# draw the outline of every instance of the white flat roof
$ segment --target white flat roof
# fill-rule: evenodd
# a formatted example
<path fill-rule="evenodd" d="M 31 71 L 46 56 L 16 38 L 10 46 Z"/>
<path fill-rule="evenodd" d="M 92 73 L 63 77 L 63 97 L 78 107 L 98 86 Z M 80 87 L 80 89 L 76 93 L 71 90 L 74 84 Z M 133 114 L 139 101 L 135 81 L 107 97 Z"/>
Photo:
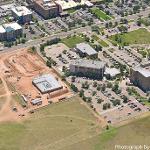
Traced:
<path fill-rule="evenodd" d="M 121 73 L 120 72 L 118 69 L 114 68 L 107 68 L 106 66 L 105 70 L 105 74 L 110 74 L 111 77 L 113 77 Z"/>
<path fill-rule="evenodd" d="M 89 7 L 93 6 L 93 4 L 89 1 L 85 1 L 85 4 Z"/>
<path fill-rule="evenodd" d="M 5 33 L 6 31 L 3 26 L 0 26 L 0 33 Z"/>
<path fill-rule="evenodd" d="M 4 24 L 0 26 L 0 33 L 3 33 L 8 32 L 12 30 L 16 30 L 21 29 L 23 28 L 17 23 L 10 23 L 8 24 Z"/>
<path fill-rule="evenodd" d="M 18 23 L 14 22 L 15 23 L 4 24 L 3 26 L 5 29 L 10 28 L 14 29 L 15 30 L 22 29 L 22 28 Z"/>
<path fill-rule="evenodd" d="M 43 75 L 33 79 L 33 81 L 32 81 L 39 90 L 43 93 L 53 91 L 59 89 L 57 88 L 62 88 L 62 84 L 61 86 L 58 81 L 53 76 L 49 74 L 44 74 L 46 75 Z"/>
<path fill-rule="evenodd" d="M 90 56 L 91 55 L 97 54 L 97 53 L 89 44 L 85 43 L 78 43 L 80 44 L 76 44 L 76 48 L 83 53 L 85 53 Z"/>
<path fill-rule="evenodd" d="M 78 5 L 75 1 L 71 0 L 67 1 L 69 2 L 62 0 L 56 0 L 55 2 L 62 7 L 63 11 L 64 10 L 75 7 Z"/>
<path fill-rule="evenodd" d="M 32 14 L 32 13 L 29 9 L 24 6 L 19 6 L 17 7 L 13 7 L 12 10 L 16 15 L 17 13 L 17 16 L 21 16 L 28 15 Z"/>
<path fill-rule="evenodd" d="M 12 3 L 12 4 L 1 5 L 0 8 L 1 8 L 5 11 L 10 10 L 14 7 L 15 7 L 15 4 Z"/>
<path fill-rule="evenodd" d="M 150 77 L 150 70 L 144 68 L 138 67 L 136 68 L 134 68 L 134 70 L 139 72 L 140 73 L 145 77 Z"/>

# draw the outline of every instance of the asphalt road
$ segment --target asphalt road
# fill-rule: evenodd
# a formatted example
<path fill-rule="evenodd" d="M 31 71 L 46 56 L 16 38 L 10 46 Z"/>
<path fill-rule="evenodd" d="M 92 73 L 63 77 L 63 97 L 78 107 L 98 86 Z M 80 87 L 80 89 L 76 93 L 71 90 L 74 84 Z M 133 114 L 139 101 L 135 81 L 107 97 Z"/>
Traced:
<path fill-rule="evenodd" d="M 45 41 L 50 40 L 57 37 L 58 38 L 64 38 L 75 33 L 87 32 L 91 30 L 90 29 L 91 27 L 89 26 L 85 26 L 87 27 L 83 27 L 69 31 L 65 32 L 57 33 L 59 34 L 50 35 L 46 37 L 40 38 L 42 39 L 37 39 L 30 41 L 29 41 L 24 44 L 19 44 L 21 45 L 14 46 L 10 48 L 5 47 L 5 48 L 0 51 L 0 54 L 5 53 L 11 52 L 14 51 L 24 48 L 26 48 L 38 45 L 45 42 Z M 147 8 L 143 11 L 139 12 L 141 13 L 130 15 L 123 18 L 125 18 L 129 20 L 135 20 L 135 21 L 140 17 L 138 16 L 147 17 L 150 13 L 150 7 Z M 120 21 L 121 17 L 117 18 L 115 18 L 110 21 L 113 22 Z M 104 23 L 101 23 L 97 25 L 101 26 L 99 27 L 104 27 Z"/>

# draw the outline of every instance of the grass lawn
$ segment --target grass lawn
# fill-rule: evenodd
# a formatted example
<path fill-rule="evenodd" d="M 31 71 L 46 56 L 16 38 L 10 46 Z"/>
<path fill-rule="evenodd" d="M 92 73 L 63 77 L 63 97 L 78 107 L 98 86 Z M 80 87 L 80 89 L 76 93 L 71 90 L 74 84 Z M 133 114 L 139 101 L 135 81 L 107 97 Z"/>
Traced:
<path fill-rule="evenodd" d="M 90 139 L 84 141 L 77 144 L 72 145 L 60 150 L 75 150 L 83 148 L 83 149 L 90 150 L 115 150 L 115 145 L 137 145 L 150 145 L 150 133 L 149 135 L 150 126 L 149 121 L 150 123 L 150 117 L 147 117 L 140 120 L 136 121 L 124 126 L 117 128 L 113 128 L 108 131 L 105 131 L 105 132 Z"/>
<path fill-rule="evenodd" d="M 75 12 L 77 10 L 73 8 L 70 9 L 66 11 L 70 14 Z"/>
<path fill-rule="evenodd" d="M 76 47 L 75 46 L 75 45 L 80 43 L 85 42 L 85 39 L 79 36 L 70 36 L 72 37 L 68 37 L 61 40 L 61 42 L 68 46 L 70 48 Z"/>
<path fill-rule="evenodd" d="M 106 42 L 101 39 L 96 35 L 93 35 L 92 38 L 98 42 L 102 47 L 108 47 L 109 46 Z"/>
<path fill-rule="evenodd" d="M 82 105 L 78 99 L 78 97 L 77 97 L 72 100 L 67 102 L 63 102 L 58 104 L 52 104 L 44 108 L 37 110 L 34 114 L 33 113 L 29 119 L 21 123 L 17 123 L 13 122 L 9 123 L 8 122 L 0 124 L 0 150 L 57 150 L 60 148 L 64 149 L 62 148 L 68 147 L 88 138 L 93 136 L 102 129 L 97 125 L 96 120 L 96 119 L 92 114 L 86 107 Z"/>
<path fill-rule="evenodd" d="M 140 29 L 126 33 L 115 35 L 109 37 L 109 39 L 113 41 L 118 42 L 118 44 L 122 45 L 126 43 L 127 45 L 134 44 L 150 44 L 150 32 L 149 32 L 144 28 L 142 28 Z M 121 41 L 119 40 L 120 41 L 119 43 L 117 39 L 121 39 Z"/>
<path fill-rule="evenodd" d="M 107 131 L 105 131 L 100 135 L 101 128 L 97 126 L 96 120 L 89 110 L 82 105 L 78 99 L 78 96 L 69 101 L 56 104 L 52 104 L 44 108 L 39 109 L 33 114 L 32 114 L 30 118 L 24 122 L 18 123 L 13 122 L 9 123 L 8 122 L 0 124 L 0 150 L 114 150 L 114 145 L 117 144 L 124 145 L 131 144 L 131 145 L 135 144 L 139 145 L 144 144 L 150 145 L 150 133 L 149 135 L 150 127 L 150 117 L 145 118 L 131 123 L 127 125 L 117 128 L 111 128 Z"/>
<path fill-rule="evenodd" d="M 111 17 L 104 12 L 102 11 L 98 8 L 91 8 L 91 12 L 96 15 L 98 19 L 107 21 L 108 20 L 113 19 Z"/>

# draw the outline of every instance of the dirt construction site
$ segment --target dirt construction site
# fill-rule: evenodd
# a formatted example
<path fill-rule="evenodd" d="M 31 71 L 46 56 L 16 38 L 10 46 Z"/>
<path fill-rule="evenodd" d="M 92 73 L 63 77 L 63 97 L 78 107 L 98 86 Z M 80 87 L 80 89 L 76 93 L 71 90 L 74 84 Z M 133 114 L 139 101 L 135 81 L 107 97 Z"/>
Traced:
<path fill-rule="evenodd" d="M 24 104 L 25 106 L 24 110 L 28 111 L 42 107 L 49 104 L 49 103 L 53 103 L 58 102 L 64 99 L 71 97 L 73 94 L 70 90 L 68 86 L 63 82 L 55 70 L 52 69 L 47 67 L 41 58 L 41 57 L 26 50 L 22 50 L 17 52 L 5 55 L 1 55 L 0 60 L 0 64 L 1 64 L 0 68 L 1 74 L 1 78 L 5 81 L 6 81 L 9 88 L 12 93 L 16 93 L 19 94 L 20 100 L 19 104 L 20 103 Z M 60 84 L 62 88 L 49 92 L 45 93 L 41 93 L 41 91 L 35 86 L 34 86 L 32 82 L 34 78 L 41 76 L 46 74 L 50 74 Z M 37 99 L 39 100 L 40 98 L 41 103 L 33 104 L 32 101 Z"/>

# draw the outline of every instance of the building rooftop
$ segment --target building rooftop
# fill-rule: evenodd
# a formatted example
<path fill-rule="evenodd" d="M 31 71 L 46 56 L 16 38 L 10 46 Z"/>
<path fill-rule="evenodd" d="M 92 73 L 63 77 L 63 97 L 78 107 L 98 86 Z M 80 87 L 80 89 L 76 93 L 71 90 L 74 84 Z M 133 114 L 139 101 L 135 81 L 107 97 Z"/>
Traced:
<path fill-rule="evenodd" d="M 2 25 L 0 27 L 0 33 L 5 33 L 6 31 Z"/>
<path fill-rule="evenodd" d="M 61 6 L 62 10 L 64 10 L 75 7 L 78 5 L 75 1 L 71 0 L 67 1 L 63 0 L 56 0 L 55 2 L 59 5 Z"/>
<path fill-rule="evenodd" d="M 57 5 L 53 2 L 55 1 L 49 0 L 34 0 L 36 3 L 45 9 L 48 9 L 55 6 Z"/>
<path fill-rule="evenodd" d="M 76 48 L 82 52 L 83 53 L 85 53 L 90 56 L 91 55 L 97 54 L 97 53 L 89 44 L 85 43 L 79 43 L 81 44 L 76 44 Z"/>
<path fill-rule="evenodd" d="M 14 22 L 14 23 L 5 24 L 2 26 L 6 29 L 5 30 L 8 28 L 12 28 L 14 30 L 22 29 L 22 28 L 18 23 Z"/>
<path fill-rule="evenodd" d="M 105 67 L 105 63 L 101 61 L 97 61 L 84 59 L 80 59 L 76 60 L 71 64 L 74 65 L 82 67 L 92 68 L 96 69 L 100 69 Z"/>
<path fill-rule="evenodd" d="M 34 99 L 30 102 L 34 105 L 35 105 L 42 102 L 43 101 L 39 98 L 35 98 L 37 99 Z"/>
<path fill-rule="evenodd" d="M 15 8 L 15 4 L 13 3 L 10 4 L 2 5 L 1 4 L 0 8 L 4 10 L 4 11 L 8 11 L 12 9 L 14 6 Z"/>
<path fill-rule="evenodd" d="M 86 4 L 89 8 L 90 7 L 94 5 L 89 1 L 85 1 L 85 6 Z"/>
<path fill-rule="evenodd" d="M 136 71 L 140 73 L 145 77 L 150 77 L 150 69 L 148 69 L 140 67 L 136 67 L 135 69 L 134 67 L 134 71 Z"/>
<path fill-rule="evenodd" d="M 109 74 L 112 78 L 113 77 L 117 75 L 121 73 L 120 72 L 118 69 L 114 68 L 107 68 L 106 66 L 105 70 L 105 74 Z"/>
<path fill-rule="evenodd" d="M 56 90 L 57 90 L 57 89 L 62 87 L 62 85 L 60 85 L 58 81 L 51 75 L 50 74 L 46 74 L 44 75 L 43 75 L 33 79 L 33 81 L 32 81 L 35 85 L 42 93 L 49 92 Z"/>
<path fill-rule="evenodd" d="M 17 7 L 13 7 L 12 10 L 16 15 L 17 13 L 17 16 L 23 16 L 28 15 L 33 13 L 29 10 L 29 9 L 24 6 L 21 6 Z"/>
<path fill-rule="evenodd" d="M 11 23 L 7 24 L 4 24 L 0 26 L 0 33 L 11 32 L 9 31 L 21 29 L 23 28 L 17 23 Z"/>
<path fill-rule="evenodd" d="M 62 10 L 66 10 L 77 6 L 83 5 L 87 4 L 85 5 L 90 5 L 91 7 L 91 3 L 89 1 L 85 0 L 81 0 L 81 2 L 79 2 L 72 0 L 67 0 L 69 1 L 65 0 L 56 0 L 55 2 L 59 5 L 61 6 Z"/>

